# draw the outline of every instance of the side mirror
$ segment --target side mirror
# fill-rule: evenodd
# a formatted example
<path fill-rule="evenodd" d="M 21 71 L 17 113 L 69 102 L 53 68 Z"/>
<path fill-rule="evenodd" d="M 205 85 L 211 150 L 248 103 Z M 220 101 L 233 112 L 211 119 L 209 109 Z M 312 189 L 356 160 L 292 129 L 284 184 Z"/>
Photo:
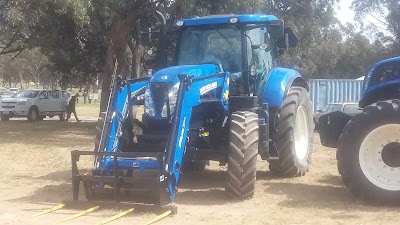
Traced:
<path fill-rule="evenodd" d="M 275 39 L 280 39 L 284 37 L 284 24 L 283 20 L 277 20 L 272 22 L 274 23 L 269 26 L 269 28 L 270 38 Z"/>
<path fill-rule="evenodd" d="M 322 110 L 317 110 L 317 113 L 322 113 Z"/>
<path fill-rule="evenodd" d="M 296 47 L 298 43 L 298 39 L 294 33 L 291 28 L 288 27 L 284 29 L 284 36 L 280 38 L 277 39 L 277 47 L 280 48 L 292 48 Z"/>

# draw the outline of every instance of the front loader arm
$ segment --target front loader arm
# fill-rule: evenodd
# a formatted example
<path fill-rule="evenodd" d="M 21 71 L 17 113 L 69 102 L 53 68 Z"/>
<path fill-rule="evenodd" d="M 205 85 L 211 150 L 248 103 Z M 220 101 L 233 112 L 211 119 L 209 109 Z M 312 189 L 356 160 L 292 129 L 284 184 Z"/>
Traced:
<path fill-rule="evenodd" d="M 149 78 L 129 80 L 125 81 L 120 77 L 118 77 L 115 83 L 114 81 L 110 94 L 105 121 L 102 131 L 99 148 L 95 150 L 100 151 L 111 152 L 117 152 L 119 143 L 119 138 L 121 134 L 122 125 L 124 121 L 128 116 L 129 110 L 133 104 L 137 101 L 136 96 L 140 95 L 145 89 L 148 82 Z M 95 165 L 105 170 L 105 164 Z"/>
<path fill-rule="evenodd" d="M 203 103 L 201 99 L 201 95 L 218 88 L 222 88 L 221 95 L 214 99 L 207 99 L 208 102 L 220 102 L 225 109 L 227 110 L 228 105 L 229 73 L 220 73 L 212 75 L 196 78 L 192 78 L 187 75 L 179 75 L 180 83 L 176 108 L 176 112 L 172 118 L 171 135 L 168 140 L 166 150 L 166 156 L 164 164 L 166 173 L 170 176 L 169 178 L 168 187 L 171 199 L 173 201 L 175 197 L 181 169 L 190 122 L 193 107 Z"/>

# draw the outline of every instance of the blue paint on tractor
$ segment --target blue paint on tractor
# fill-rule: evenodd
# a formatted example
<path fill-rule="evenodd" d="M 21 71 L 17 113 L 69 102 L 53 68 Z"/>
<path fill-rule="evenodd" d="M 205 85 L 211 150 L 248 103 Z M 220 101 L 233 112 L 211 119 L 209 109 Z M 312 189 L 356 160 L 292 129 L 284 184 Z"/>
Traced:
<path fill-rule="evenodd" d="M 219 72 L 219 68 L 217 65 L 211 64 L 205 64 L 201 65 L 193 65 L 175 66 L 167 68 L 162 69 L 156 72 L 151 78 L 150 82 L 171 82 L 175 83 L 179 82 L 178 75 L 179 74 L 186 74 L 195 77 L 205 76 L 211 74 L 213 74 Z"/>
<path fill-rule="evenodd" d="M 268 22 L 270 21 L 277 20 L 279 19 L 275 16 L 271 15 L 257 14 L 252 14 L 250 15 L 222 15 L 212 16 L 197 18 L 193 18 L 181 20 L 177 20 L 174 23 L 174 27 L 178 27 L 177 26 L 178 21 L 182 21 L 183 23 L 182 27 L 183 26 L 195 26 L 208 25 L 225 24 L 229 24 L 233 22 L 229 21 L 233 18 L 237 18 L 237 23 L 247 24 Z"/>
<path fill-rule="evenodd" d="M 297 71 L 291 69 L 281 68 L 274 68 L 270 73 L 269 77 L 266 83 L 260 96 L 262 103 L 268 103 L 269 106 L 273 108 L 278 108 L 282 103 L 285 97 L 286 92 L 291 85 L 289 81 L 293 81 L 295 78 L 299 78 L 303 79 Z"/>
<path fill-rule="evenodd" d="M 380 67 L 387 64 L 392 63 L 400 62 L 400 56 L 396 57 L 383 60 L 373 65 L 367 74 L 364 79 L 363 91 L 363 95 L 365 95 L 374 90 L 381 87 L 391 83 L 395 83 L 400 82 L 400 78 L 389 81 L 383 82 L 375 85 L 371 85 L 371 81 L 370 83 L 372 77 L 376 76 L 376 70 Z"/>

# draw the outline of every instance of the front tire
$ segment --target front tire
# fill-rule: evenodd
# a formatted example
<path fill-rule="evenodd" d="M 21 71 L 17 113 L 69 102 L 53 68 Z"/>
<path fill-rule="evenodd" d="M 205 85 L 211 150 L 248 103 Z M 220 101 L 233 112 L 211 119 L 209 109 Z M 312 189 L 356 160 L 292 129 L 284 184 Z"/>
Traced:
<path fill-rule="evenodd" d="M 258 115 L 252 112 L 236 112 L 231 115 L 230 130 L 230 141 L 228 163 L 228 176 L 225 191 L 231 197 L 235 199 L 245 199 L 253 197 L 254 193 L 256 178 L 256 169 L 258 150 L 258 135 L 259 131 L 258 120 Z"/>
<path fill-rule="evenodd" d="M 351 191 L 355 196 L 365 200 L 369 200 L 381 202 L 392 202 L 400 200 L 400 106 L 400 100 L 392 100 L 388 101 L 383 101 L 364 108 L 363 112 L 353 117 L 345 127 L 342 134 L 339 139 L 338 147 L 337 151 L 338 169 L 342 177 L 343 182 Z"/>
<path fill-rule="evenodd" d="M 306 89 L 301 87 L 290 87 L 288 94 L 281 106 L 277 111 L 275 121 L 275 131 L 273 137 L 274 142 L 279 154 L 279 159 L 275 161 L 270 161 L 269 167 L 271 171 L 287 177 L 303 176 L 308 170 L 311 162 L 312 142 L 314 129 L 312 107 L 309 95 Z"/>

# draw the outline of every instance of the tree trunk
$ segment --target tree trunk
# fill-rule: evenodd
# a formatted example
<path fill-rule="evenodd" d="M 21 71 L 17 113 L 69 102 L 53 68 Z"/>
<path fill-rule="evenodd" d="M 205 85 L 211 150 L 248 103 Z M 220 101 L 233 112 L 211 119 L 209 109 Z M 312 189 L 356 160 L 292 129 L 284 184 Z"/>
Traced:
<path fill-rule="evenodd" d="M 140 21 L 137 21 L 135 29 L 132 35 L 135 40 L 134 42 L 130 37 L 128 44 L 130 49 L 132 53 L 132 77 L 130 78 L 139 78 L 141 75 L 141 57 L 143 53 L 144 49 L 141 38 L 141 28 Z"/>
<path fill-rule="evenodd" d="M 102 90 L 100 108 L 100 112 L 106 111 L 107 107 L 108 99 L 110 92 L 110 87 L 112 79 L 112 75 L 114 70 L 115 61 L 117 60 L 118 64 L 116 71 L 116 76 L 121 75 L 125 78 L 129 73 L 129 67 L 127 63 L 127 48 L 129 29 L 130 22 L 131 18 L 130 16 L 126 17 L 119 15 L 115 15 L 112 21 L 111 30 L 111 36 L 108 47 L 106 61 L 105 70 L 103 76 Z"/>

